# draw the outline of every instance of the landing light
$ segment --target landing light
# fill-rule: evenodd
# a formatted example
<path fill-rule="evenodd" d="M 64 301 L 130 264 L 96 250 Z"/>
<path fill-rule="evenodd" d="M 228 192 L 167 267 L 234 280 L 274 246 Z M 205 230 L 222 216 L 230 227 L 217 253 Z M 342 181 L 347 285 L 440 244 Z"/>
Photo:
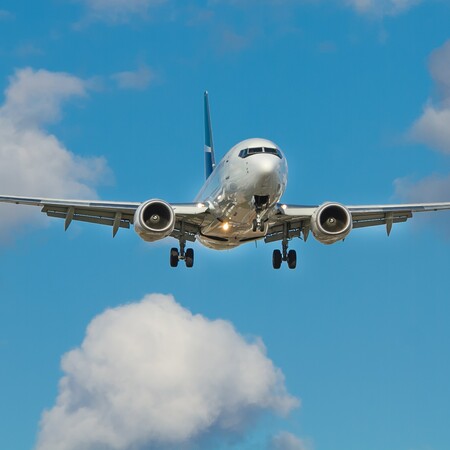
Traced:
<path fill-rule="evenodd" d="M 281 208 L 284 210 L 286 210 L 287 206 L 288 205 L 284 204 L 280 206 L 282 207 Z"/>
<path fill-rule="evenodd" d="M 227 231 L 228 230 L 230 226 L 228 222 L 224 222 L 222 226 L 223 230 Z"/>
<path fill-rule="evenodd" d="M 199 208 L 203 208 L 204 206 L 204 204 L 202 203 L 197 203 L 197 207 Z"/>

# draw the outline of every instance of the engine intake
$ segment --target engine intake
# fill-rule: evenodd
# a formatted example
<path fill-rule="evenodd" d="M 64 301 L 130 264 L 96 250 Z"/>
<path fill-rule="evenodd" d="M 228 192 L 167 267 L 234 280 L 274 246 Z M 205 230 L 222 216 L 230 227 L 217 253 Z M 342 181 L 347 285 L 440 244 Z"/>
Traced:
<path fill-rule="evenodd" d="M 134 218 L 134 227 L 139 236 L 146 241 L 151 242 L 162 239 L 170 235 L 174 229 L 175 223 L 175 215 L 171 206 L 162 200 L 152 199 L 140 205 L 138 209 L 136 210 Z"/>
<path fill-rule="evenodd" d="M 314 212 L 311 218 L 311 230 L 315 238 L 320 242 L 324 244 L 332 244 L 344 239 L 351 231 L 353 222 L 351 214 L 345 206 L 337 203 L 325 203 Z"/>

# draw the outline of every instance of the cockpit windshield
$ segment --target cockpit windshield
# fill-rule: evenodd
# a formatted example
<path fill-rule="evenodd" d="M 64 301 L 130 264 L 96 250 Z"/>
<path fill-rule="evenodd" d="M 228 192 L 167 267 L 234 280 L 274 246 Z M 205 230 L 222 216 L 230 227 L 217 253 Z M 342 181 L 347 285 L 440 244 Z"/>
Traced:
<path fill-rule="evenodd" d="M 280 158 L 281 160 L 282 156 L 280 150 L 275 148 L 265 147 L 253 147 L 255 148 L 250 148 L 244 149 L 239 152 L 239 157 L 244 158 L 245 158 L 252 155 L 260 153 L 267 153 L 272 154 Z"/>

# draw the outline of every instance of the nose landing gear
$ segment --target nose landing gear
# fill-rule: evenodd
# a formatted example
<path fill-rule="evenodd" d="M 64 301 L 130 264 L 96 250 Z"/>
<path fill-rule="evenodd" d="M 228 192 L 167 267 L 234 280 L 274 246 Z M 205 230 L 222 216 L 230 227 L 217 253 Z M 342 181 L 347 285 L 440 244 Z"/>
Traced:
<path fill-rule="evenodd" d="M 255 207 L 256 213 L 256 217 L 252 223 L 252 232 L 260 231 L 264 231 L 264 223 L 261 218 L 261 213 L 268 207 L 269 201 L 269 195 L 260 196 L 255 194 L 253 201 Z"/>
<path fill-rule="evenodd" d="M 253 220 L 252 225 L 252 230 L 253 232 L 260 231 L 264 231 L 264 224 L 261 219 L 260 215 L 258 212 L 256 219 Z"/>

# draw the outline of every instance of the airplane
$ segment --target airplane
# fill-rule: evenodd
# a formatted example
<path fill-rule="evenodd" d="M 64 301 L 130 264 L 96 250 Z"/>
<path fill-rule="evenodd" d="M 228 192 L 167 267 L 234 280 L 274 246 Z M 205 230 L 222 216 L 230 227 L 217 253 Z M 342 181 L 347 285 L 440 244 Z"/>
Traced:
<path fill-rule="evenodd" d="M 192 203 L 172 203 L 159 199 L 152 199 L 142 202 L 116 202 L 93 200 L 79 200 L 8 196 L 0 196 L 0 202 L 39 206 L 47 216 L 64 219 L 66 231 L 73 220 L 112 226 L 112 233 L 114 238 L 120 228 L 129 228 L 132 224 L 136 232 L 144 241 L 153 242 L 170 236 L 179 241 L 179 246 L 170 249 L 170 267 L 177 267 L 182 260 L 189 269 L 194 266 L 194 250 L 186 247 L 187 242 L 199 241 L 204 246 L 217 250 L 231 249 L 248 242 L 263 240 L 267 243 L 281 241 L 281 249 L 273 250 L 272 263 L 274 269 L 279 269 L 284 261 L 291 270 L 297 266 L 297 251 L 288 248 L 289 242 L 296 237 L 306 241 L 310 233 L 320 242 L 328 245 L 344 240 L 353 229 L 384 225 L 389 236 L 394 223 L 405 222 L 417 212 L 450 210 L 450 203 L 431 203 L 346 206 L 337 202 L 328 202 L 314 206 L 284 204 L 280 202 L 287 185 L 288 169 L 286 157 L 278 145 L 268 139 L 254 138 L 241 141 L 229 150 L 217 165 L 215 159 L 208 92 L 204 92 L 205 143 L 204 149 L 206 182 Z"/>

